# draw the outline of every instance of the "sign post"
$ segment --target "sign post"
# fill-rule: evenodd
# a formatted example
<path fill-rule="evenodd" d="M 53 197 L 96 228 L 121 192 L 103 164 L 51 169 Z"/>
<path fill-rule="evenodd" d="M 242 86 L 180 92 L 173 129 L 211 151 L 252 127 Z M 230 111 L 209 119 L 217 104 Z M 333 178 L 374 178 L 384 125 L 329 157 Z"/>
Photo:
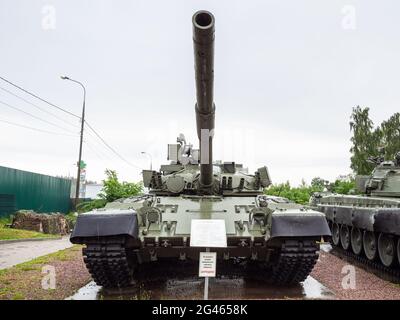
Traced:
<path fill-rule="evenodd" d="M 217 248 L 223 248 L 227 247 L 225 220 L 217 219 L 213 220 L 209 219 L 193 219 L 191 222 L 191 226 L 190 247 L 202 247 L 206 248 L 206 252 L 200 252 L 199 261 L 199 277 L 205 277 L 204 294 L 204 300 L 208 300 L 209 277 L 216 277 L 216 272 L 217 252 L 210 252 L 210 247 Z"/>

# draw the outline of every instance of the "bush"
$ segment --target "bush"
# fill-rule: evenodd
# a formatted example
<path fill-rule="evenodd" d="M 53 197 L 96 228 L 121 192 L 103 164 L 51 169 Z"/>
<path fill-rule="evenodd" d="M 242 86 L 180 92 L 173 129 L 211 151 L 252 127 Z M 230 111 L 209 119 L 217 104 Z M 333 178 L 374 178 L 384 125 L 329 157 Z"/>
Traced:
<path fill-rule="evenodd" d="M 74 227 L 76 223 L 77 215 L 75 212 L 71 212 L 65 215 L 65 219 L 67 220 L 69 229 L 72 230 Z"/>
<path fill-rule="evenodd" d="M 300 204 L 308 204 L 310 196 L 315 192 L 322 191 L 318 188 L 314 187 L 303 184 L 298 187 L 291 187 L 289 182 L 273 185 L 264 191 L 267 195 L 271 195 L 283 197 L 293 201 Z"/>
<path fill-rule="evenodd" d="M 106 173 L 107 179 L 103 180 L 103 188 L 99 196 L 108 202 L 111 202 L 121 198 L 125 198 L 141 194 L 143 191 L 143 185 L 141 182 L 137 183 L 119 182 L 118 177 L 116 171 L 111 170 L 107 169 L 105 173 Z"/>
<path fill-rule="evenodd" d="M 82 213 L 94 210 L 95 209 L 103 208 L 106 204 L 108 202 L 104 199 L 94 199 L 96 200 L 87 201 L 80 203 L 77 206 L 77 211 L 80 213 Z"/>
<path fill-rule="evenodd" d="M 284 183 L 280 184 L 272 185 L 267 189 L 263 190 L 265 194 L 270 195 L 284 197 L 297 203 L 302 204 L 308 204 L 309 200 L 312 194 L 316 192 L 321 192 L 325 189 L 332 192 L 342 194 L 348 194 L 355 189 L 355 182 L 353 176 L 346 176 L 337 178 L 334 183 L 329 183 L 329 181 L 324 180 L 318 177 L 312 179 L 311 185 L 308 185 L 303 181 L 301 185 L 297 187 L 291 187 L 289 182 Z"/>

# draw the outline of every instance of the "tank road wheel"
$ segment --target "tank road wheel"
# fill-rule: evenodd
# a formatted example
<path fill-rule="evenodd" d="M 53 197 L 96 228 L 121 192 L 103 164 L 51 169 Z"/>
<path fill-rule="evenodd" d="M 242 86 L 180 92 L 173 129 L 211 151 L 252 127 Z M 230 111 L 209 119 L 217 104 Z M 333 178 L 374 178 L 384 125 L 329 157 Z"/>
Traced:
<path fill-rule="evenodd" d="M 360 255 L 362 251 L 363 245 L 362 237 L 362 233 L 360 229 L 355 227 L 353 227 L 351 231 L 351 245 L 353 253 L 357 254 L 355 255 Z"/>
<path fill-rule="evenodd" d="M 387 266 L 388 267 L 392 266 L 395 260 L 396 246 L 394 239 L 392 236 L 382 233 L 381 232 L 378 238 L 378 251 L 380 259 L 383 265 Z"/>
<path fill-rule="evenodd" d="M 350 246 L 350 231 L 348 226 L 344 224 L 342 224 L 340 228 L 340 242 L 342 246 L 343 249 L 348 250 Z"/>
<path fill-rule="evenodd" d="M 377 241 L 375 233 L 370 231 L 365 231 L 363 237 L 363 245 L 365 254 L 368 259 L 372 261 L 376 259 L 377 255 Z"/>
<path fill-rule="evenodd" d="M 338 224 L 337 223 L 333 223 L 332 226 L 332 241 L 335 246 L 338 246 L 340 242 L 340 228 Z"/>

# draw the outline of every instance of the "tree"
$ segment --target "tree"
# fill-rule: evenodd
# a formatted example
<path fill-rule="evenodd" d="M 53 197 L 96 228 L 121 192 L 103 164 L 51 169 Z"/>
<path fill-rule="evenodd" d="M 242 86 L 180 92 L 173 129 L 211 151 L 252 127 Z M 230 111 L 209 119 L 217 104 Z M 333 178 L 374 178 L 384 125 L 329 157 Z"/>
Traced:
<path fill-rule="evenodd" d="M 396 113 L 390 117 L 387 121 L 383 121 L 380 127 L 382 138 L 382 143 L 385 148 L 385 159 L 391 160 L 395 157 L 396 153 L 400 151 L 400 113 Z"/>
<path fill-rule="evenodd" d="M 379 127 L 375 129 L 373 122 L 369 117 L 369 108 L 362 108 L 358 106 L 353 109 L 350 122 L 350 130 L 354 133 L 351 139 L 352 145 L 350 152 L 352 153 L 351 160 L 351 167 L 356 174 L 363 175 L 367 175 L 371 173 L 375 165 L 367 161 L 369 157 L 378 156 L 378 149 L 380 145 L 382 132 Z"/>
<path fill-rule="evenodd" d="M 354 176 L 350 174 L 351 175 L 340 176 L 332 183 L 331 183 L 329 188 L 332 192 L 340 194 L 348 194 L 351 192 L 355 192 L 355 187 L 356 189 Z"/>
<path fill-rule="evenodd" d="M 314 189 L 318 189 L 323 190 L 324 188 L 329 182 L 319 177 L 314 177 L 311 182 L 311 185 Z"/>
<path fill-rule="evenodd" d="M 99 196 L 109 202 L 122 198 L 125 198 L 141 194 L 143 191 L 143 187 L 142 183 L 137 183 L 119 182 L 118 177 L 116 171 L 107 169 L 105 173 L 107 177 L 103 182 L 103 187 L 101 192 Z"/>
<path fill-rule="evenodd" d="M 352 145 L 350 150 L 352 154 L 351 161 L 351 167 L 356 174 L 365 175 L 370 175 L 375 165 L 375 164 L 367 161 L 369 157 L 383 156 L 387 160 L 391 160 L 395 158 L 396 153 L 400 151 L 400 113 L 396 113 L 387 120 L 382 122 L 381 125 L 375 128 L 372 121 L 369 117 L 369 108 L 362 108 L 358 106 L 353 109 L 350 122 L 350 130 L 354 133 L 351 139 Z M 384 149 L 384 153 L 380 152 Z"/>

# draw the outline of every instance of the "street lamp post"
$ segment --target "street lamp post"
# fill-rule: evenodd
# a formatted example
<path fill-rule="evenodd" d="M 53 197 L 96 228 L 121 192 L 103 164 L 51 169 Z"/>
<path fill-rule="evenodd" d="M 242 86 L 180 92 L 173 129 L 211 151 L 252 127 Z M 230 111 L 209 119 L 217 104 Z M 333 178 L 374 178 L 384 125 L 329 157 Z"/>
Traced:
<path fill-rule="evenodd" d="M 80 85 L 83 89 L 83 104 L 81 122 L 80 140 L 79 151 L 79 156 L 77 166 L 78 166 L 77 173 L 76 189 L 75 198 L 75 209 L 76 209 L 79 199 L 80 183 L 81 167 L 82 153 L 83 137 L 85 118 L 85 108 L 86 90 L 85 86 L 80 82 L 76 80 L 70 79 L 69 77 L 65 76 L 61 76 L 61 79 L 66 80 L 68 80 L 76 83 Z"/>
<path fill-rule="evenodd" d="M 150 154 L 146 152 L 142 151 L 141 154 L 145 154 L 145 155 L 149 156 L 150 160 L 150 170 L 152 170 L 152 158 L 151 154 Z"/>

